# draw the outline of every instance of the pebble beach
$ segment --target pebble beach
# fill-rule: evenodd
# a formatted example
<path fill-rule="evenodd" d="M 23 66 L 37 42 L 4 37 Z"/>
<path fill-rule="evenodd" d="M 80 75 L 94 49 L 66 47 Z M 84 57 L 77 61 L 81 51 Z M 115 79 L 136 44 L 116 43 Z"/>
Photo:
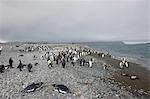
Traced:
<path fill-rule="evenodd" d="M 0 46 L 4 46 L 0 56 L 0 65 L 9 66 L 9 61 L 10 56 L 13 60 L 13 68 L 5 69 L 3 73 L 0 73 L 0 99 L 148 99 L 150 95 L 149 76 L 149 71 L 147 70 L 139 64 L 130 62 L 128 62 L 129 66 L 128 68 L 124 67 L 125 68 L 119 68 L 119 63 L 122 59 L 117 59 L 110 55 L 101 56 L 100 52 L 95 51 L 88 47 L 83 45 L 73 44 L 57 44 L 27 43 L 3 43 L 5 44 L 0 44 Z M 88 62 L 91 58 L 94 60 L 91 68 L 86 64 L 81 67 L 79 61 L 75 62 L 75 66 L 72 66 L 71 61 L 66 62 L 65 68 L 62 68 L 61 63 L 57 64 L 53 61 L 53 67 L 49 68 L 47 64 L 47 60 L 41 57 L 47 52 L 51 52 L 56 54 L 56 55 L 60 52 L 64 52 L 70 49 L 72 50 L 77 49 L 74 51 L 83 51 L 87 53 L 81 55 L 79 59 L 83 58 Z M 24 88 L 29 85 L 37 82 L 43 82 L 42 88 L 33 92 L 29 93 L 20 93 Z M 72 92 L 64 94 L 54 91 L 52 84 L 62 84 L 67 86 Z M 19 60 L 21 59 L 23 64 L 27 64 L 31 63 L 33 65 L 32 72 L 28 72 L 27 68 L 25 66 L 21 72 L 17 67 L 19 64 Z M 45 49 L 40 49 L 41 45 L 45 47 Z M 107 68 L 103 66 L 107 64 Z M 137 77 L 133 80 L 132 77 Z M 39 63 L 36 66 L 35 63 Z M 90 50 L 90 55 L 88 52 Z M 30 50 L 27 48 L 31 48 Z"/>

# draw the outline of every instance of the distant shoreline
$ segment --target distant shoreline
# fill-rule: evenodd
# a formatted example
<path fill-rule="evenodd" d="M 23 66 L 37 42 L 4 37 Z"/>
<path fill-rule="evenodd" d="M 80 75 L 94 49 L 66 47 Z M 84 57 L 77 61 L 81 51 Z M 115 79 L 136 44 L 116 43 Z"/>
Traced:
<path fill-rule="evenodd" d="M 121 57 L 116 56 L 113 58 L 108 57 L 102 58 L 96 54 L 92 54 L 92 56 L 93 56 L 99 59 L 99 60 L 103 60 L 104 61 L 108 64 L 109 64 L 115 68 L 115 73 L 114 71 L 112 80 L 116 81 L 117 83 L 121 83 L 121 86 L 126 86 L 127 90 L 135 95 L 139 96 L 139 92 L 137 91 L 141 90 L 145 90 L 143 91 L 147 93 L 144 93 L 145 98 L 146 97 L 149 97 L 148 93 L 150 92 L 149 85 L 150 81 L 149 80 L 149 76 L 148 74 L 150 73 L 149 69 L 145 67 L 141 64 L 139 64 L 139 63 L 128 60 L 128 57 L 126 57 L 128 61 L 129 65 L 129 68 L 121 70 L 120 68 L 119 70 L 119 63 L 121 59 L 120 59 Z M 140 78 L 137 80 L 132 80 L 125 76 L 121 76 L 122 72 L 123 73 L 130 75 L 136 75 Z M 86 45 L 80 45 L 86 47 L 91 50 L 101 52 L 100 49 L 92 48 Z M 110 53 L 106 51 L 106 55 L 108 53 L 111 55 L 111 53 Z M 127 88 L 130 86 L 132 88 Z"/>
<path fill-rule="evenodd" d="M 149 46 L 150 47 L 149 43 L 141 44 L 139 44 L 127 45 L 122 42 L 96 42 L 95 43 L 91 42 L 92 43 L 83 43 L 83 44 L 88 46 L 92 48 L 93 49 L 100 51 L 107 52 L 105 53 L 110 53 L 112 55 L 117 59 L 122 58 L 120 57 L 125 57 L 129 60 L 128 61 L 135 63 L 140 64 L 144 67 L 146 67 L 149 71 L 150 69 L 150 67 L 147 65 L 150 65 L 149 61 L 150 59 L 149 53 L 150 54 L 148 51 Z M 116 47 L 115 49 L 113 46 L 113 45 Z"/>
<path fill-rule="evenodd" d="M 102 58 L 95 54 L 93 54 L 93 56 L 100 59 L 101 60 L 105 61 L 107 63 L 105 64 L 110 64 L 111 66 L 115 68 L 115 73 L 114 71 L 113 76 L 112 80 L 113 80 L 119 84 L 120 82 L 121 86 L 126 86 L 126 89 L 130 92 L 138 96 L 139 96 L 139 92 L 137 91 L 141 90 L 145 90 L 143 91 L 147 93 L 144 93 L 144 96 L 149 97 L 147 96 L 150 91 L 149 86 L 150 88 L 149 83 L 150 83 L 149 80 L 149 75 L 148 75 L 150 72 L 150 70 L 149 72 L 146 68 L 139 64 L 127 61 L 129 62 L 129 68 L 121 69 L 120 70 L 119 65 L 120 59 L 109 58 L 109 57 Z M 122 76 L 122 73 L 132 76 L 130 75 L 135 75 L 140 79 L 135 80 L 131 80 L 130 78 L 126 76 Z M 130 86 L 132 88 L 127 88 Z"/>
<path fill-rule="evenodd" d="M 88 43 L 99 42 L 121 42 L 128 45 L 129 43 L 129 45 L 140 44 L 150 44 L 150 41 L 83 41 L 79 42 L 81 41 L 72 42 L 68 42 L 66 41 L 62 42 L 60 41 L 56 42 L 52 42 L 48 41 L 50 42 L 46 41 L 28 41 L 30 42 L 26 41 L 0 41 L 0 44 L 9 43 L 28 43 L 26 44 L 30 43 L 35 44 L 35 43 L 39 43 L 43 44 L 41 43 L 46 44 L 60 44 L 61 43 L 66 44 L 64 43 L 69 44 L 73 44 L 71 43 L 76 44 Z"/>

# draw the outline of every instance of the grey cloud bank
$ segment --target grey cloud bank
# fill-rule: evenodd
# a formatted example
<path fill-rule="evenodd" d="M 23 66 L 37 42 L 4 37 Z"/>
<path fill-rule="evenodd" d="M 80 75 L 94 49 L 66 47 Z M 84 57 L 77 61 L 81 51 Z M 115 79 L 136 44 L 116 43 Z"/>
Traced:
<path fill-rule="evenodd" d="M 0 21 L 0 39 L 5 41 L 9 40 L 14 41 L 50 41 L 54 42 L 63 41 L 70 41 L 68 42 L 77 41 L 148 41 L 149 37 L 148 16 L 148 0 L 0 0 L 0 9 L 1 7 L 0 14 L 1 12 Z"/>

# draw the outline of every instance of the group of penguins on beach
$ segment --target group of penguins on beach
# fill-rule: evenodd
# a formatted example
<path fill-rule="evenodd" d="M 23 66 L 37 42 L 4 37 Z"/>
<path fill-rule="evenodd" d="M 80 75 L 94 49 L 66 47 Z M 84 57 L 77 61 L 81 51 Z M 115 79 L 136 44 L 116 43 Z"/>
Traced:
<path fill-rule="evenodd" d="M 43 82 L 38 82 L 40 83 L 33 83 L 24 88 L 21 92 L 24 93 L 28 93 L 33 92 L 37 90 L 42 88 Z M 53 91 L 56 91 L 60 93 L 64 93 L 62 94 L 67 93 L 71 93 L 70 89 L 66 86 L 64 85 L 59 84 L 57 85 L 58 84 L 53 84 L 52 86 L 56 89 Z M 15 68 L 13 66 L 13 61 L 11 57 L 9 60 L 9 65 L 7 67 L 3 65 L 0 65 L 0 73 L 3 73 L 5 69 L 11 68 Z M 23 66 L 24 66 L 21 61 L 22 60 L 19 60 L 19 64 L 17 68 L 19 68 L 20 71 L 22 71 Z M 28 65 L 28 71 L 31 72 L 32 66 L 32 64 L 28 64 L 27 67 Z"/>
<path fill-rule="evenodd" d="M 88 65 L 91 69 L 94 62 L 94 59 L 92 58 L 91 57 L 88 61 L 84 58 L 81 56 L 87 55 L 96 54 L 102 57 L 103 59 L 106 55 L 104 53 L 99 53 L 95 51 L 88 49 L 77 50 L 76 48 L 73 49 L 69 49 L 62 51 L 58 52 L 58 54 L 56 54 L 52 52 L 47 51 L 45 54 L 40 56 L 40 57 L 42 60 L 46 60 L 49 68 L 51 69 L 54 65 L 53 64 L 55 63 L 57 65 L 61 64 L 63 69 L 64 68 L 66 67 L 66 63 L 69 62 L 74 66 L 78 63 L 81 65 L 79 66 L 85 66 L 87 63 Z M 24 88 L 21 92 L 23 92 L 28 93 L 33 92 L 41 88 L 44 83 L 45 82 L 41 82 L 37 83 L 33 83 Z M 71 93 L 70 89 L 66 86 L 62 84 L 54 84 L 52 85 L 55 89 L 55 91 L 58 91 L 60 93 Z M 17 67 L 21 72 L 23 68 L 27 66 L 28 71 L 31 72 L 32 72 L 33 65 L 30 63 L 26 65 L 27 64 L 23 64 L 21 60 L 19 60 L 19 65 Z M 13 60 L 10 56 L 9 63 L 9 65 L 5 66 L 4 65 L 0 65 L 0 73 L 3 73 L 5 69 L 11 68 L 15 68 L 13 66 Z M 124 68 L 122 67 L 124 66 L 128 67 L 129 66 L 126 60 L 124 58 L 120 63 L 120 68 Z M 104 69 L 106 69 L 107 68 L 107 64 L 104 64 Z M 35 55 L 34 54 L 33 59 L 35 59 L 38 57 Z M 0 49 L 0 55 L 2 51 L 2 50 L 1 46 Z M 33 64 L 36 66 L 38 63 Z M 107 56 L 112 57 L 108 55 L 107 55 Z M 23 56 L 22 54 L 21 56 Z"/>
<path fill-rule="evenodd" d="M 3 71 L 10 68 L 14 68 L 13 65 L 13 61 L 11 57 L 10 57 L 9 61 L 9 65 L 6 65 L 6 66 L 2 64 L 1 66 L 0 64 L 0 73 L 1 73 L 5 72 Z M 31 63 L 27 64 L 29 65 L 24 64 L 23 65 L 21 60 L 19 60 L 19 65 L 17 67 L 21 72 L 22 70 L 26 65 L 29 72 L 31 72 L 32 67 L 33 67 Z"/>
<path fill-rule="evenodd" d="M 53 67 L 54 62 L 56 65 L 57 65 L 61 64 L 63 69 L 64 68 L 66 67 L 66 63 L 69 62 L 73 65 L 71 66 L 75 66 L 75 64 L 79 62 L 80 66 L 85 66 L 87 63 L 89 67 L 92 67 L 93 62 L 94 64 L 94 59 L 91 58 L 90 60 L 86 60 L 85 58 L 81 57 L 82 56 L 82 52 L 77 52 L 75 48 L 74 52 L 68 51 L 65 52 L 65 51 L 57 53 L 59 54 L 57 55 L 53 53 L 48 53 L 50 52 L 45 53 L 45 55 L 43 56 L 41 56 L 44 61 L 44 58 L 47 59 L 47 63 L 49 68 Z"/>
<path fill-rule="evenodd" d="M 91 54 L 85 51 L 81 52 L 82 51 L 78 51 L 75 49 L 72 50 L 70 50 L 58 52 L 58 54 L 47 52 L 43 55 L 42 54 L 40 58 L 43 60 L 46 60 L 49 68 L 52 68 L 54 63 L 58 65 L 61 64 L 63 69 L 64 68 L 66 67 L 66 63 L 69 62 L 71 62 L 69 63 L 73 65 L 71 66 L 75 66 L 77 62 L 78 64 L 79 62 L 80 66 L 86 66 L 84 65 L 88 64 L 88 66 L 92 68 L 92 65 L 94 61 L 92 58 L 88 61 L 82 57 L 81 59 L 81 56 Z M 44 83 L 45 82 L 41 82 L 37 83 L 33 83 L 24 88 L 21 92 L 23 92 L 28 93 L 33 92 L 41 88 Z M 60 93 L 71 93 L 70 89 L 66 86 L 62 84 L 54 84 L 52 85 L 55 89 L 55 91 L 58 91 Z M 10 57 L 8 63 L 10 64 L 5 66 L 3 65 L 4 64 L 0 65 L 0 73 L 3 73 L 5 69 L 14 68 L 13 66 L 13 62 L 14 62 L 12 57 Z M 19 59 L 19 65 L 17 67 L 21 72 L 25 66 L 29 70 L 27 71 L 32 72 L 33 65 L 30 63 L 28 64 L 23 64 L 21 59 L 20 61 Z M 35 55 L 34 54 L 33 59 L 35 59 L 38 57 Z M 37 61 L 34 65 L 37 65 L 38 64 Z M 20 55 L 18 56 L 25 56 L 22 54 Z M 2 50 L 0 51 L 1 53 L 2 51 Z"/>
<path fill-rule="evenodd" d="M 40 89 L 43 88 L 44 83 L 42 82 L 38 82 L 40 83 L 33 83 L 29 85 L 22 90 L 20 91 L 23 93 L 30 93 Z M 70 89 L 66 86 L 62 84 L 52 84 L 53 88 L 54 86 L 54 91 L 64 94 L 67 93 L 72 93 Z"/>

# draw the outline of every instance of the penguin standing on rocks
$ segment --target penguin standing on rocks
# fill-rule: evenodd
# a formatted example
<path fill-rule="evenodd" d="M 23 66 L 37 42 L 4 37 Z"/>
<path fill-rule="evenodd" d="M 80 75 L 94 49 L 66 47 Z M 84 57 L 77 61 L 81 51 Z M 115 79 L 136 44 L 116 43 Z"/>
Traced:
<path fill-rule="evenodd" d="M 14 67 L 11 65 L 13 65 L 13 61 L 11 57 L 10 56 L 9 63 L 9 67 L 12 68 Z"/>
<path fill-rule="evenodd" d="M 30 65 L 29 63 L 27 67 L 29 72 L 33 72 L 31 70 L 33 66 L 32 66 L 31 62 Z"/>
<path fill-rule="evenodd" d="M 67 55 L 66 58 L 67 62 L 69 62 L 69 55 Z"/>
<path fill-rule="evenodd" d="M 88 63 L 90 68 L 92 68 L 93 61 L 92 57 L 89 61 L 89 63 Z"/>
<path fill-rule="evenodd" d="M 55 91 L 56 91 L 63 94 L 67 93 L 71 93 L 72 92 L 68 89 L 70 88 L 68 88 L 64 85 L 58 85 L 54 84 L 52 85 L 55 89 Z"/>
<path fill-rule="evenodd" d="M 18 61 L 20 62 L 17 68 L 19 68 L 20 71 L 22 71 L 23 65 L 21 61 L 21 60 Z"/>
<path fill-rule="evenodd" d="M 83 60 L 83 64 L 82 64 L 84 67 L 86 62 L 84 58 Z"/>
<path fill-rule="evenodd" d="M 83 66 L 83 59 L 81 57 L 80 62 L 80 66 Z"/>
<path fill-rule="evenodd" d="M 64 58 L 62 61 L 62 67 L 65 68 L 66 62 Z"/>
<path fill-rule="evenodd" d="M 28 93 L 36 91 L 36 90 L 41 88 L 43 84 L 43 82 L 39 82 L 41 83 L 33 83 L 25 88 L 25 89 L 20 92 Z"/>
<path fill-rule="evenodd" d="M 105 54 L 103 52 L 101 56 L 103 59 L 105 56 Z"/>
<path fill-rule="evenodd" d="M 0 73 L 3 73 L 5 69 L 5 66 L 4 65 L 0 65 Z"/>
<path fill-rule="evenodd" d="M 129 68 L 127 67 L 129 67 L 129 63 L 127 62 L 125 58 L 124 57 L 120 63 L 119 64 L 121 70 L 123 67 Z"/>
<path fill-rule="evenodd" d="M 77 63 L 78 58 L 74 56 L 73 55 L 72 61 L 72 65 L 75 66 L 76 61 Z"/>
<path fill-rule="evenodd" d="M 108 67 L 106 63 L 103 64 L 103 69 L 106 70 L 107 68 Z"/>
<path fill-rule="evenodd" d="M 49 68 L 54 66 L 53 65 L 53 64 L 51 60 L 50 59 L 49 57 L 47 60 L 48 66 Z"/>
<path fill-rule="evenodd" d="M 58 57 L 57 56 L 56 61 L 57 66 L 59 61 Z"/>
<path fill-rule="evenodd" d="M 2 48 L 4 47 L 0 46 L 0 54 L 1 56 Z"/>

